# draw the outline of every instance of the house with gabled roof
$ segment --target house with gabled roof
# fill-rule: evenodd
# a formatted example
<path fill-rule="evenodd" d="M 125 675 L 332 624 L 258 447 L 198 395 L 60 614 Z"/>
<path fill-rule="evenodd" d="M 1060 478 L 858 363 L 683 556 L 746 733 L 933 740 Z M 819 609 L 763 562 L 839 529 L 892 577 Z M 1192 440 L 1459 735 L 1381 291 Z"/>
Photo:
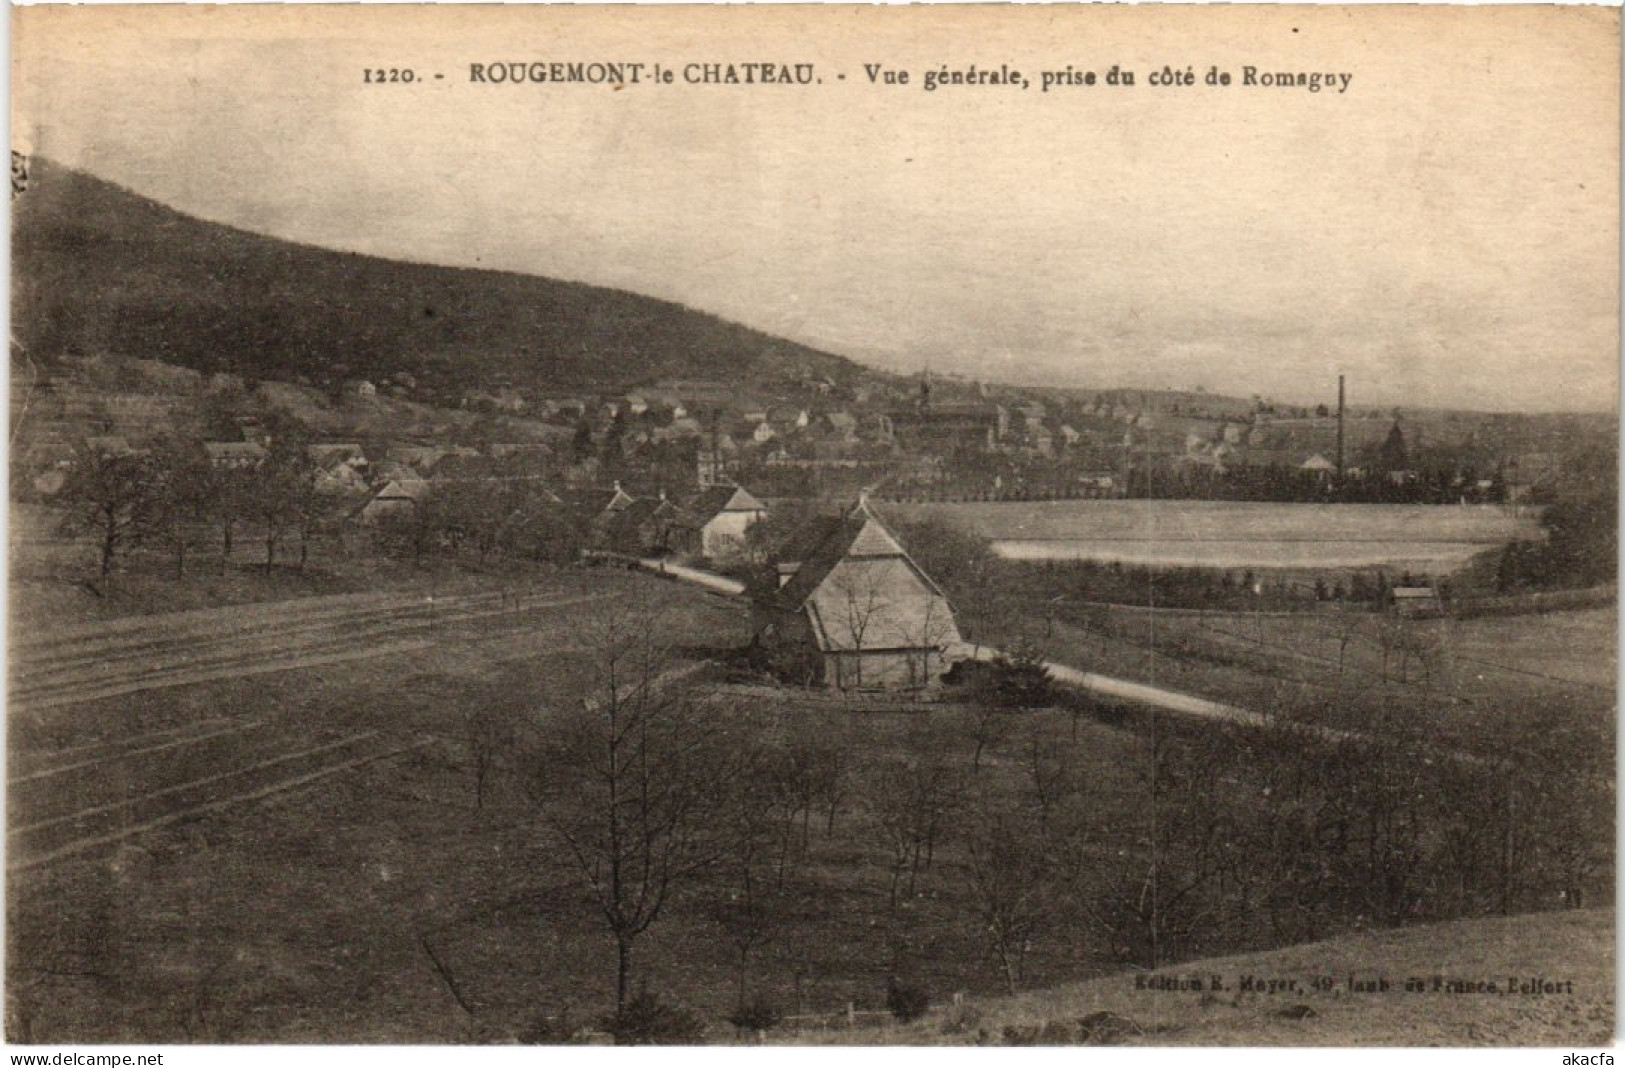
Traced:
<path fill-rule="evenodd" d="M 266 449 L 256 442 L 246 441 L 211 441 L 202 443 L 204 451 L 211 464 L 217 467 L 228 468 L 248 468 L 255 467 L 267 457 L 268 453 Z"/>
<path fill-rule="evenodd" d="M 693 522 L 663 492 L 657 497 L 641 497 L 605 518 L 603 525 L 603 543 L 609 550 L 641 557 L 666 555 L 684 548 L 683 539 L 692 532 Z"/>
<path fill-rule="evenodd" d="M 853 441 L 857 439 L 859 424 L 857 418 L 849 411 L 839 410 L 824 413 L 820 418 L 820 425 L 832 436 L 841 440 Z"/>
<path fill-rule="evenodd" d="M 631 506 L 636 499 L 623 488 L 619 480 L 615 480 L 609 488 L 589 490 L 581 496 L 581 501 L 592 516 L 606 516 L 615 514 Z"/>
<path fill-rule="evenodd" d="M 1316 452 L 1298 465 L 1298 471 L 1325 481 L 1336 475 L 1337 468 L 1336 464 L 1321 453 Z"/>
<path fill-rule="evenodd" d="M 347 463 L 338 463 L 325 466 L 317 464 L 314 469 L 314 487 L 318 493 L 326 495 L 355 496 L 366 495 L 371 491 L 366 478 L 354 465 Z"/>
<path fill-rule="evenodd" d="M 616 480 L 610 488 L 580 487 L 567 493 L 564 499 L 567 507 L 574 512 L 587 531 L 589 545 L 600 548 L 607 548 L 611 529 L 618 515 L 633 505 L 637 499 Z"/>
<path fill-rule="evenodd" d="M 767 507 L 763 502 L 741 487 L 725 483 L 708 487 L 684 503 L 682 510 L 697 533 L 697 548 L 702 555 L 714 561 L 733 561 L 743 556 L 747 548 L 747 535 L 750 527 L 767 516 Z"/>
<path fill-rule="evenodd" d="M 805 546 L 804 560 L 780 560 L 781 586 L 758 595 L 754 618 L 757 642 L 784 653 L 807 680 L 838 689 L 912 689 L 933 685 L 947 668 L 950 650 L 961 642 L 951 606 L 942 590 L 918 565 L 862 497 L 853 508 L 810 529 L 800 546 L 791 545 L 790 554 Z"/>
<path fill-rule="evenodd" d="M 327 467 L 342 463 L 348 463 L 361 468 L 366 466 L 367 459 L 361 444 L 350 442 L 344 443 L 313 443 L 307 446 L 307 455 L 316 464 Z"/>
<path fill-rule="evenodd" d="M 432 485 L 425 479 L 399 479 L 388 481 L 359 511 L 355 518 L 363 525 L 373 525 L 393 518 L 409 516 L 419 508 L 432 492 Z"/>

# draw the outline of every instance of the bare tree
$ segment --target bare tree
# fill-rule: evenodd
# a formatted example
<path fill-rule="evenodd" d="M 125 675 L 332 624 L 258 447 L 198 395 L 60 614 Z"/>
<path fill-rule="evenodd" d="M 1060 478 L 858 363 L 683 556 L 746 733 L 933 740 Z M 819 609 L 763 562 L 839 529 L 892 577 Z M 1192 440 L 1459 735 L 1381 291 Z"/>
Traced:
<path fill-rule="evenodd" d="M 590 697 L 563 713 L 548 750 L 528 781 L 547 823 L 569 855 L 616 946 L 616 1008 L 624 1007 L 629 993 L 635 941 L 661 918 L 675 888 L 720 858 L 724 839 L 717 825 L 729 778 L 730 756 L 720 729 L 718 705 L 666 674 L 671 663 L 658 639 L 666 630 L 655 607 L 619 601 L 581 625 L 590 665 Z"/>
<path fill-rule="evenodd" d="M 920 685 L 929 686 L 942 665 L 949 638 L 957 633 L 952 615 L 945 601 L 936 597 L 929 597 L 920 610 L 905 621 L 904 627 L 918 661 L 911 669 L 911 673 Z"/>
<path fill-rule="evenodd" d="M 1020 643 L 1011 655 L 1000 654 L 990 661 L 977 661 L 971 674 L 972 684 L 970 690 L 973 712 L 968 731 L 973 747 L 972 770 L 979 770 L 984 751 L 1006 740 L 1017 721 L 1015 713 L 1049 704 L 1053 697 L 1053 688 L 1048 669 L 1028 644 Z"/>
<path fill-rule="evenodd" d="M 522 518 L 522 490 L 513 479 L 491 476 L 455 479 L 435 483 L 435 493 L 443 513 L 446 529 L 451 533 L 458 548 L 465 542 L 473 547 L 478 561 L 482 565 L 506 544 Z"/>
<path fill-rule="evenodd" d="M 1081 786 L 1072 759 L 1049 738 L 1038 723 L 1033 723 L 1022 758 L 1022 766 L 1026 774 L 1025 791 L 1037 816 L 1039 833 L 1046 836 L 1050 834 L 1054 820 L 1061 809 L 1080 792 Z"/>
<path fill-rule="evenodd" d="M 811 749 L 811 798 L 824 812 L 825 835 L 833 834 L 837 812 L 850 791 L 852 778 L 849 753 L 840 738 L 826 739 L 806 742 Z"/>
<path fill-rule="evenodd" d="M 436 489 L 432 489 L 379 517 L 377 527 L 389 551 L 409 557 L 415 566 L 421 566 L 431 549 L 435 548 L 446 528 L 446 512 Z"/>
<path fill-rule="evenodd" d="M 967 862 L 963 870 L 967 891 L 975 904 L 987 942 L 1009 993 L 1013 994 L 1024 980 L 1027 955 L 1035 940 L 1054 919 L 1053 898 L 1055 891 L 1052 865 L 1044 847 L 1045 837 L 1036 832 L 1026 814 L 1018 810 L 987 811 L 969 820 L 965 838 Z"/>
<path fill-rule="evenodd" d="M 466 754 L 466 767 L 473 781 L 476 811 L 483 811 L 493 779 L 501 766 L 503 756 L 511 750 L 514 734 L 498 715 L 486 707 L 468 707 L 463 714 L 463 732 Z"/>
<path fill-rule="evenodd" d="M 265 550 L 264 569 L 267 573 L 274 567 L 278 548 L 298 515 L 299 475 L 296 464 L 287 458 L 271 457 L 254 469 L 247 502 L 247 511 L 260 525 Z"/>
<path fill-rule="evenodd" d="M 158 443 L 151 462 L 155 507 L 155 527 L 159 538 L 174 554 L 176 580 L 184 579 L 188 551 L 202 540 L 204 529 L 212 518 L 216 506 L 218 485 L 213 467 L 198 441 L 170 438 Z"/>
<path fill-rule="evenodd" d="M 864 683 L 863 670 L 866 637 L 877 620 L 890 610 L 891 605 L 882 588 L 882 575 L 879 568 L 859 562 L 848 562 L 838 567 L 828 585 L 838 599 L 834 622 L 839 629 L 838 639 L 850 639 L 850 645 L 838 640 L 838 652 L 852 652 L 851 657 L 838 656 L 838 678 L 843 686 L 850 683 L 861 687 Z M 846 678 L 846 666 L 849 662 L 852 666 L 852 678 Z"/>
<path fill-rule="evenodd" d="M 1364 616 L 1354 609 L 1345 607 L 1332 617 L 1331 635 L 1336 642 L 1338 650 L 1337 671 L 1339 681 L 1344 677 L 1347 651 L 1352 643 L 1361 636 L 1364 626 Z"/>
<path fill-rule="evenodd" d="M 309 455 L 310 432 L 298 419 L 282 410 L 267 412 L 264 420 L 270 439 L 269 453 L 252 471 L 248 485 L 247 512 L 260 522 L 266 553 L 264 566 L 267 573 L 274 567 L 278 548 L 291 528 L 301 540 L 301 569 L 304 563 L 315 506 L 315 466 Z"/>
<path fill-rule="evenodd" d="M 222 574 L 227 567 L 234 550 L 234 543 L 237 524 L 249 513 L 254 475 L 253 471 L 230 467 L 222 467 L 214 469 L 211 478 L 214 488 L 213 520 L 220 540 L 220 562 Z"/>
<path fill-rule="evenodd" d="M 985 751 L 1000 744 L 1007 739 L 1017 720 L 1009 709 L 992 700 L 978 688 L 973 693 L 973 703 L 966 726 L 966 733 L 972 745 L 972 772 L 979 772 Z"/>
<path fill-rule="evenodd" d="M 302 572 L 307 565 L 312 541 L 328 524 L 330 517 L 330 499 L 321 491 L 318 467 L 302 454 L 288 472 L 289 484 L 288 488 L 290 514 L 299 549 L 297 568 Z"/>
<path fill-rule="evenodd" d="M 960 773 L 939 759 L 917 759 L 888 766 L 875 775 L 869 794 L 869 805 L 891 852 L 888 900 L 895 909 L 906 878 L 906 892 L 910 897 L 916 893 L 919 873 L 931 867 L 936 847 L 945 839 L 948 821 L 964 793 Z"/>
<path fill-rule="evenodd" d="M 1409 683 L 1413 661 L 1421 670 L 1424 693 L 1431 691 L 1443 646 L 1434 632 L 1423 624 L 1390 615 L 1380 620 L 1377 629 L 1378 641 L 1382 651 L 1383 680 Z M 1390 679 L 1390 668 L 1397 661 L 1398 680 Z"/>
<path fill-rule="evenodd" d="M 747 1005 L 750 955 L 771 940 L 779 904 L 773 873 L 775 852 L 782 848 L 784 815 L 782 808 L 785 795 L 777 780 L 784 754 L 766 746 L 749 745 L 740 753 L 723 816 L 723 840 L 714 913 L 737 952 L 737 1005 Z M 783 870 L 780 866 L 778 886 L 782 886 Z"/>
<path fill-rule="evenodd" d="M 1224 776 L 1240 759 L 1225 731 L 1204 724 L 1177 735 L 1165 728 L 1151 736 L 1151 762 L 1145 773 L 1148 813 L 1154 814 L 1141 840 L 1143 851 L 1138 861 L 1101 872 L 1106 884 L 1081 896 L 1092 919 L 1110 933 L 1121 956 L 1154 969 L 1176 956 L 1196 952 L 1210 940 L 1218 938 L 1240 909 L 1237 864 L 1242 841 L 1231 806 L 1225 801 L 1231 790 Z"/>
<path fill-rule="evenodd" d="M 84 447 L 76 454 L 63 487 L 62 496 L 70 505 L 62 523 L 63 532 L 70 535 L 90 534 L 96 538 L 100 577 L 106 579 L 112 572 L 115 562 L 138 544 L 152 531 L 158 516 L 156 488 L 150 476 L 150 467 L 142 457 Z"/>

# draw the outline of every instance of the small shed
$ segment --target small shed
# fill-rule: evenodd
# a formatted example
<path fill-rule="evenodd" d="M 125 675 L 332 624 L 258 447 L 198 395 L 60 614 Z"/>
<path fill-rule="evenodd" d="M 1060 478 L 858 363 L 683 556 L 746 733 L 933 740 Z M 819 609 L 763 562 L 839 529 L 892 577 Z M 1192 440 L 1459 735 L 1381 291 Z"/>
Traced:
<path fill-rule="evenodd" d="M 1436 590 L 1429 586 L 1394 586 L 1391 591 L 1391 603 L 1394 613 L 1402 617 L 1413 618 L 1442 615 L 1443 606 Z"/>

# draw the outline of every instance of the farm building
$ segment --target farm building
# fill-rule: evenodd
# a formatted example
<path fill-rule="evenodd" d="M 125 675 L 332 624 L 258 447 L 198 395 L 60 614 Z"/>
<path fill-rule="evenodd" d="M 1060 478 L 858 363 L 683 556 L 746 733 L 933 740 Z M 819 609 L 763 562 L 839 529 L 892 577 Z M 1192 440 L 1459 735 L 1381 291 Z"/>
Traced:
<path fill-rule="evenodd" d="M 847 411 L 833 411 L 825 413 L 822 417 L 822 422 L 832 436 L 842 440 L 856 440 L 859 426 L 857 418 Z"/>
<path fill-rule="evenodd" d="M 133 448 L 125 437 L 114 435 L 98 435 L 85 438 L 85 447 L 91 454 L 114 457 L 141 455 L 145 451 Z"/>
<path fill-rule="evenodd" d="M 574 494 L 572 502 L 579 511 L 590 520 L 595 522 L 605 520 L 632 505 L 636 499 L 624 489 L 617 479 L 609 489 L 588 489 Z"/>
<path fill-rule="evenodd" d="M 352 463 L 342 462 L 319 464 L 315 467 L 314 480 L 315 488 L 319 493 L 338 495 L 355 495 L 368 493 L 369 487 L 365 477 Z"/>
<path fill-rule="evenodd" d="M 422 479 L 399 479 L 388 482 L 359 511 L 357 518 L 362 525 L 371 525 L 394 517 L 410 515 L 422 501 L 426 499 L 431 489 L 429 482 Z"/>
<path fill-rule="evenodd" d="M 633 506 L 637 499 L 625 490 L 617 479 L 608 489 L 585 487 L 568 494 L 566 504 L 586 526 L 589 544 L 596 548 L 608 548 L 615 537 L 613 530 L 620 515 Z"/>
<path fill-rule="evenodd" d="M 605 517 L 601 526 L 601 540 L 605 547 L 615 552 L 639 556 L 663 556 L 686 547 L 685 536 L 690 535 L 692 522 L 662 494 L 657 498 L 639 498 Z"/>
<path fill-rule="evenodd" d="M 366 467 L 367 459 L 362 446 L 356 443 L 313 443 L 307 447 L 307 454 L 313 462 L 324 467 L 344 463 L 352 464 L 358 468 Z"/>
<path fill-rule="evenodd" d="M 1405 617 L 1423 617 L 1441 614 L 1443 605 L 1436 591 L 1430 586 L 1396 586 L 1391 591 L 1392 607 L 1395 614 Z"/>
<path fill-rule="evenodd" d="M 685 504 L 682 510 L 689 517 L 698 533 L 698 551 L 704 556 L 713 560 L 726 560 L 740 557 L 745 553 L 747 532 L 750 526 L 767 516 L 766 506 L 749 492 L 735 485 L 720 484 L 708 487 Z"/>
<path fill-rule="evenodd" d="M 784 656 L 804 678 L 838 689 L 902 689 L 929 686 L 945 672 L 948 649 L 961 641 L 949 602 L 940 589 L 917 565 L 862 498 L 848 513 L 819 525 L 802 543 L 811 547 L 802 559 L 780 563 L 781 586 L 760 596 L 755 611 L 756 641 Z"/>
<path fill-rule="evenodd" d="M 211 463 L 217 467 L 234 469 L 255 467 L 266 458 L 268 454 L 266 449 L 254 442 L 211 442 L 203 443 L 204 452 Z"/>

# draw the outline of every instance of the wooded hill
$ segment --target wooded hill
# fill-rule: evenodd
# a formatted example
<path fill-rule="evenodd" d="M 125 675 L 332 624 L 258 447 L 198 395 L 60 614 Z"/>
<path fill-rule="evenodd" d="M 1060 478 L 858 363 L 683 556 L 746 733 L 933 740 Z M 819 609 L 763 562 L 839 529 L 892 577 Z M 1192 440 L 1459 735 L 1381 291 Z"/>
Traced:
<path fill-rule="evenodd" d="M 13 339 L 40 361 L 65 353 L 108 354 L 158 360 L 204 371 L 326 384 L 353 378 L 375 380 L 408 372 L 421 398 L 452 402 L 465 389 L 507 384 L 542 392 L 616 389 L 662 377 L 708 378 L 746 386 L 816 373 L 845 381 L 860 370 L 851 362 L 683 306 L 622 291 L 508 272 L 446 267 L 369 257 L 283 241 L 191 217 L 93 176 L 35 157 L 28 189 L 13 202 Z"/>

